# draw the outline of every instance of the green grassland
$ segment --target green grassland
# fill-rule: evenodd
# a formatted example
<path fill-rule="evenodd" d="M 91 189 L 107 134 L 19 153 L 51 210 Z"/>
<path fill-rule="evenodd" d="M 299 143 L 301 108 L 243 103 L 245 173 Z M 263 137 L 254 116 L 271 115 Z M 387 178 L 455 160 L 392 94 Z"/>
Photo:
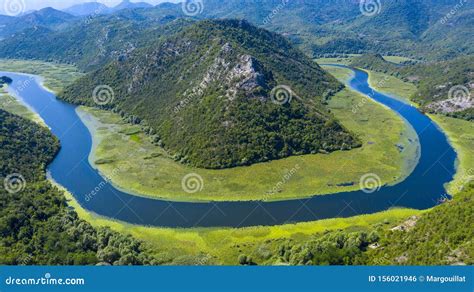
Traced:
<path fill-rule="evenodd" d="M 355 57 L 362 56 L 359 54 L 347 54 L 345 55 L 340 57 L 320 58 L 316 59 L 317 64 L 339 64 L 348 65 L 353 61 L 351 60 Z M 410 58 L 399 56 L 383 56 L 386 61 L 391 62 L 396 64 L 400 64 L 404 62 L 412 61 L 412 62 L 417 60 L 415 60 Z"/>
<path fill-rule="evenodd" d="M 326 66 L 322 65 L 322 68 L 329 72 L 331 74 L 335 77 L 341 82 L 345 84 L 349 82 L 350 80 L 354 75 L 352 71 L 345 68 L 336 67 L 330 66 Z"/>
<path fill-rule="evenodd" d="M 20 116 L 33 121 L 41 125 L 46 126 L 46 125 L 39 115 L 35 113 L 29 109 L 15 98 L 11 96 L 7 93 L 6 86 L 2 87 L 4 88 L 0 87 L 0 108 L 8 112 L 13 113 Z"/>
<path fill-rule="evenodd" d="M 108 227 L 117 232 L 131 235 L 135 238 L 144 241 L 150 251 L 160 260 L 160 264 L 187 265 L 239 265 L 238 259 L 239 255 L 244 254 L 251 256 L 254 262 L 260 265 L 276 265 L 280 264 L 274 253 L 280 243 L 289 240 L 296 242 L 303 242 L 312 237 L 324 234 L 329 231 L 343 230 L 348 231 L 369 231 L 376 226 L 381 226 L 387 230 L 410 216 L 423 214 L 425 211 L 397 208 L 378 213 L 347 218 L 339 218 L 322 220 L 311 222 L 273 226 L 260 226 L 241 228 L 205 228 L 177 229 L 140 226 L 111 220 L 89 212 L 81 207 L 73 197 L 73 196 L 65 191 L 69 204 L 73 207 L 81 219 L 85 220 L 95 227 Z"/>
<path fill-rule="evenodd" d="M 417 107 L 418 105 L 409 99 L 417 90 L 415 85 L 401 80 L 393 76 L 374 71 L 369 70 L 365 70 L 369 75 L 369 83 L 371 87 L 378 91 L 386 94 L 399 100 L 410 104 Z"/>
<path fill-rule="evenodd" d="M 453 181 L 447 187 L 448 192 L 453 195 L 461 191 L 466 184 L 474 179 L 474 123 L 465 120 L 448 117 L 441 115 L 429 114 L 430 118 L 438 124 L 446 134 L 450 142 L 458 155 L 458 160 L 457 171 Z M 415 85 L 390 75 L 369 70 L 365 70 L 369 73 L 369 84 L 376 90 L 408 103 L 419 108 L 419 105 L 406 97 L 412 97 L 417 90 Z M 325 61 L 323 63 L 329 63 L 350 64 L 350 58 L 340 59 L 342 58 L 334 58 L 327 61 L 329 59 L 318 59 Z M 341 81 L 341 77 L 344 77 L 341 72 L 330 72 Z M 324 67 L 327 69 L 332 67 Z"/>
<path fill-rule="evenodd" d="M 339 151 L 328 154 L 320 154 L 299 156 L 243 167 L 220 170 L 197 169 L 176 162 L 169 157 L 165 151 L 149 142 L 147 136 L 136 126 L 124 123 L 119 115 L 106 111 L 83 107 L 79 111 L 79 115 L 94 135 L 94 151 L 89 160 L 106 176 L 110 177 L 116 186 L 141 195 L 177 201 L 202 201 L 277 200 L 300 198 L 318 194 L 327 194 L 358 189 L 360 177 L 367 173 L 376 173 L 384 183 L 392 183 L 405 177 L 410 171 L 415 162 L 417 143 L 410 143 L 409 139 L 416 140 L 415 133 L 395 114 L 378 104 L 349 90 L 344 90 L 329 100 L 329 106 L 336 117 L 350 130 L 356 133 L 364 143 L 363 147 L 349 151 Z M 203 178 L 203 190 L 190 194 L 182 190 L 181 181 L 188 173 L 196 173 Z M 396 144 L 404 146 L 404 151 L 400 152 Z M 356 113 L 351 110 L 357 108 Z"/>
<path fill-rule="evenodd" d="M 44 79 L 44 86 L 56 93 L 60 92 L 64 87 L 71 83 L 82 75 L 75 66 L 71 65 L 51 63 L 39 61 L 25 60 L 0 59 L 0 71 L 18 72 L 42 76 Z"/>
<path fill-rule="evenodd" d="M 369 85 L 376 90 L 389 95 L 400 100 L 412 104 L 410 105 L 418 106 L 413 102 L 408 99 L 417 91 L 416 85 L 411 83 L 405 82 L 400 79 L 390 75 L 370 70 L 363 70 L 369 73 Z M 347 70 L 341 68 L 326 66 L 323 65 L 323 68 L 329 71 L 334 76 L 343 82 L 347 82 L 351 75 L 348 75 Z M 315 60 L 320 64 L 332 64 L 349 65 L 352 61 L 352 57 L 341 58 L 321 58 Z M 384 56 L 385 60 L 395 63 L 399 62 L 410 61 L 411 59 L 403 57 L 391 56 Z"/>
<path fill-rule="evenodd" d="M 458 155 L 458 160 L 457 171 L 453 181 L 449 184 L 447 189 L 450 194 L 454 195 L 463 189 L 464 186 L 474 179 L 474 123 L 459 119 L 448 117 L 441 115 L 430 115 L 430 118 L 434 120 L 443 130 L 447 135 L 450 142 L 455 149 Z"/>

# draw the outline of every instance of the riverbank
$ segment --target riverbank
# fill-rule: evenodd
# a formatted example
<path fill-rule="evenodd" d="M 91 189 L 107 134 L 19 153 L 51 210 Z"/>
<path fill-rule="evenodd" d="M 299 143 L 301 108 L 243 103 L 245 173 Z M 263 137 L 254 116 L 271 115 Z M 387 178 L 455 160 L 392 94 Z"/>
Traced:
<path fill-rule="evenodd" d="M 75 66 L 66 64 L 48 63 L 48 62 L 29 60 L 0 59 L 0 71 L 18 72 L 40 76 L 45 79 L 41 83 L 43 84 L 45 89 L 56 94 L 60 92 L 64 87 L 70 84 L 83 75 Z"/>
<path fill-rule="evenodd" d="M 0 88 L 0 108 L 8 112 L 13 113 L 20 116 L 24 118 L 32 121 L 42 126 L 47 127 L 47 126 L 42 119 L 38 114 L 34 112 L 14 97 L 8 94 L 6 85 L 2 88 Z"/>
<path fill-rule="evenodd" d="M 389 228 L 397 222 L 420 212 L 413 210 L 393 210 L 362 216 L 324 220 L 311 222 L 268 227 L 255 227 L 234 229 L 228 228 L 167 229 L 135 226 L 97 216 L 81 208 L 74 199 L 69 203 L 76 208 L 81 217 L 96 225 L 108 226 L 125 234 L 131 234 L 147 242 L 163 259 L 163 263 L 184 263 L 191 258 L 187 255 L 195 255 L 197 259 L 202 259 L 201 264 L 211 264 L 215 262 L 227 264 L 237 264 L 237 258 L 242 254 L 253 255 L 258 263 L 267 264 L 279 264 L 271 259 L 265 259 L 265 251 L 274 246 L 285 239 L 290 239 L 298 242 L 303 241 L 312 235 L 322 234 L 327 230 L 371 230 L 378 227 Z M 178 262 L 173 261 L 177 257 L 179 258 Z"/>
<path fill-rule="evenodd" d="M 220 170 L 209 170 L 192 168 L 172 160 L 162 148 L 153 145 L 139 127 L 124 123 L 118 115 L 108 111 L 81 107 L 78 111 L 79 116 L 93 134 L 93 148 L 89 162 L 107 177 L 112 177 L 112 182 L 121 189 L 146 196 L 176 201 L 235 201 L 258 200 L 270 201 L 302 198 L 320 194 L 328 194 L 359 189 L 359 180 L 364 174 L 374 172 L 379 175 L 382 184 L 392 184 L 403 179 L 412 169 L 416 161 L 412 160 L 416 153 L 416 146 L 408 142 L 416 140 L 416 135 L 411 128 L 406 126 L 399 116 L 377 103 L 349 90 L 344 90 L 329 100 L 329 107 L 338 119 L 350 130 L 356 133 L 363 142 L 363 147 L 356 149 L 325 154 L 297 156 L 270 162 L 257 164 L 251 166 Z M 196 173 L 202 178 L 203 186 L 202 191 L 190 194 L 183 191 L 181 180 L 189 173 Z M 352 112 L 353 107 L 364 104 L 357 112 Z M 403 147 L 404 151 L 399 151 L 398 145 Z M 124 170 L 117 174 L 116 169 Z"/>
<path fill-rule="evenodd" d="M 254 262 L 260 265 L 277 265 L 282 264 L 269 252 L 278 249 L 278 245 L 288 240 L 297 243 L 302 243 L 311 238 L 328 232 L 340 230 L 348 232 L 355 231 L 366 231 L 367 233 L 378 228 L 389 229 L 410 217 L 424 214 L 427 210 L 423 211 L 397 208 L 377 213 L 346 218 L 338 218 L 292 224 L 287 224 L 275 226 L 260 226 L 241 228 L 163 228 L 134 225 L 101 217 L 82 208 L 71 194 L 62 188 L 65 193 L 69 206 L 73 207 L 81 219 L 85 220 L 95 227 L 108 227 L 117 232 L 130 235 L 146 243 L 147 247 L 156 256 L 162 260 L 160 264 L 183 265 L 239 265 L 239 256 L 243 254 L 250 256 Z"/>

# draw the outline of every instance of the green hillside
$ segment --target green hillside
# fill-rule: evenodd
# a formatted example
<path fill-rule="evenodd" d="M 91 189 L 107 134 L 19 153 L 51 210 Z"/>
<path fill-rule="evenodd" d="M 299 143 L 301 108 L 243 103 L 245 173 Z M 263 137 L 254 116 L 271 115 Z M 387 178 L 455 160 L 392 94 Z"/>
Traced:
<path fill-rule="evenodd" d="M 75 65 L 85 72 L 100 68 L 109 62 L 121 58 L 126 58 L 135 48 L 146 46 L 150 41 L 154 42 L 162 36 L 176 33 L 182 27 L 187 25 L 190 21 L 182 20 L 172 21 L 176 18 L 164 16 L 160 18 L 146 19 L 132 10 L 127 10 L 111 16 L 98 16 L 88 21 L 79 21 L 61 30 L 52 30 L 42 26 L 35 26 L 34 28 L 25 30 L 11 38 L 0 41 L 0 57 L 19 59 L 37 59 L 47 61 L 71 64 Z"/>
<path fill-rule="evenodd" d="M 176 159 L 199 167 L 222 168 L 248 164 L 302 154 L 350 149 L 359 145 L 356 139 L 338 124 L 323 104 L 326 97 L 342 88 L 341 84 L 279 35 L 255 27 L 244 21 L 227 20 L 223 21 L 203 21 L 176 35 L 147 48 L 135 51 L 130 58 L 116 61 L 103 68 L 84 77 L 63 91 L 62 98 L 67 101 L 89 105 L 95 105 L 91 96 L 96 86 L 105 85 L 112 87 L 115 98 L 107 107 L 113 108 L 134 122 L 150 127 L 149 133 L 155 136 L 155 141 L 173 154 Z M 281 105 L 278 100 L 281 92 L 284 96 Z"/>
<path fill-rule="evenodd" d="M 152 258 L 144 253 L 142 243 L 129 236 L 114 232 L 107 228 L 94 229 L 89 223 L 79 219 L 75 211 L 68 208 L 64 194 L 56 188 L 46 179 L 45 166 L 51 161 L 58 150 L 59 146 L 58 140 L 51 135 L 47 129 L 17 116 L 8 113 L 0 109 L 0 176 L 2 183 L 0 191 L 0 264 L 5 265 L 87 265 L 100 263 L 125 265 L 134 264 L 152 264 Z"/>

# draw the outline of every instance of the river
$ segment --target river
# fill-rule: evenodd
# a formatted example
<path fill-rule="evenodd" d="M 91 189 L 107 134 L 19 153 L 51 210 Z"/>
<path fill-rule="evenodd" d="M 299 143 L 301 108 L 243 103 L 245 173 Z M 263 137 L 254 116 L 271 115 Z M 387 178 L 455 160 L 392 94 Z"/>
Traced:
<path fill-rule="evenodd" d="M 76 199 L 85 209 L 102 216 L 134 224 L 167 227 L 238 227 L 262 225 L 276 225 L 288 223 L 311 221 L 328 218 L 345 217 L 378 212 L 394 207 L 403 207 L 419 209 L 429 208 L 439 203 L 446 193 L 444 185 L 452 180 L 455 170 L 456 153 L 449 143 L 446 136 L 432 120 L 414 107 L 396 99 L 373 90 L 368 83 L 368 73 L 354 69 L 354 77 L 348 82 L 351 88 L 385 105 L 403 117 L 415 130 L 419 138 L 421 153 L 418 163 L 411 174 L 404 181 L 392 186 L 384 186 L 374 193 L 369 194 L 363 191 L 343 192 L 335 194 L 314 196 L 306 199 L 271 202 L 250 201 L 246 202 L 210 202 L 206 203 L 172 202 L 137 196 L 118 190 L 94 168 L 89 163 L 88 159 L 92 146 L 91 134 L 76 113 L 76 106 L 57 100 L 54 94 L 48 91 L 40 84 L 39 79 L 23 74 L 7 72 L 0 72 L 0 76 L 6 75 L 14 80 L 9 89 L 12 94 L 41 116 L 52 132 L 60 139 L 61 149 L 53 161 L 48 167 L 48 172 L 53 179 L 73 194 Z"/>

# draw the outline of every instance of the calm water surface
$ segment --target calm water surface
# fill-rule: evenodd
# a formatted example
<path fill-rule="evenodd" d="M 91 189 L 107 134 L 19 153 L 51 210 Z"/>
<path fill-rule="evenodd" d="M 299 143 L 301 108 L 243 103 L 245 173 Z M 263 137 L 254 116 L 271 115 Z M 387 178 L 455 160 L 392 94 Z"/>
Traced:
<path fill-rule="evenodd" d="M 91 134 L 75 112 L 76 106 L 57 100 L 55 96 L 41 87 L 38 81 L 29 76 L 10 72 L 0 72 L 0 75 L 6 75 L 15 80 L 9 89 L 11 93 L 20 99 L 41 116 L 53 133 L 60 139 L 62 147 L 54 161 L 48 166 L 48 170 L 53 179 L 70 191 L 84 208 L 97 214 L 119 220 L 135 224 L 169 227 L 216 227 L 220 226 L 237 227 L 260 225 L 274 225 L 292 222 L 310 221 L 327 218 L 344 217 L 379 212 L 395 206 L 424 209 L 435 206 L 445 194 L 444 184 L 452 180 L 455 170 L 456 153 L 450 145 L 444 133 L 426 116 L 413 107 L 393 98 L 375 91 L 369 86 L 367 73 L 354 69 L 354 76 L 349 83 L 353 89 L 367 95 L 401 115 L 414 129 L 418 135 L 421 148 L 421 155 L 417 165 L 411 174 L 402 182 L 393 186 L 385 186 L 375 193 L 367 194 L 362 191 L 346 192 L 297 200 L 273 202 L 231 202 L 201 203 L 171 202 L 135 196 L 119 190 L 105 181 L 98 171 L 89 164 L 88 158 L 92 145 Z M 89 196 L 94 189 L 98 191 L 93 196 Z"/>

